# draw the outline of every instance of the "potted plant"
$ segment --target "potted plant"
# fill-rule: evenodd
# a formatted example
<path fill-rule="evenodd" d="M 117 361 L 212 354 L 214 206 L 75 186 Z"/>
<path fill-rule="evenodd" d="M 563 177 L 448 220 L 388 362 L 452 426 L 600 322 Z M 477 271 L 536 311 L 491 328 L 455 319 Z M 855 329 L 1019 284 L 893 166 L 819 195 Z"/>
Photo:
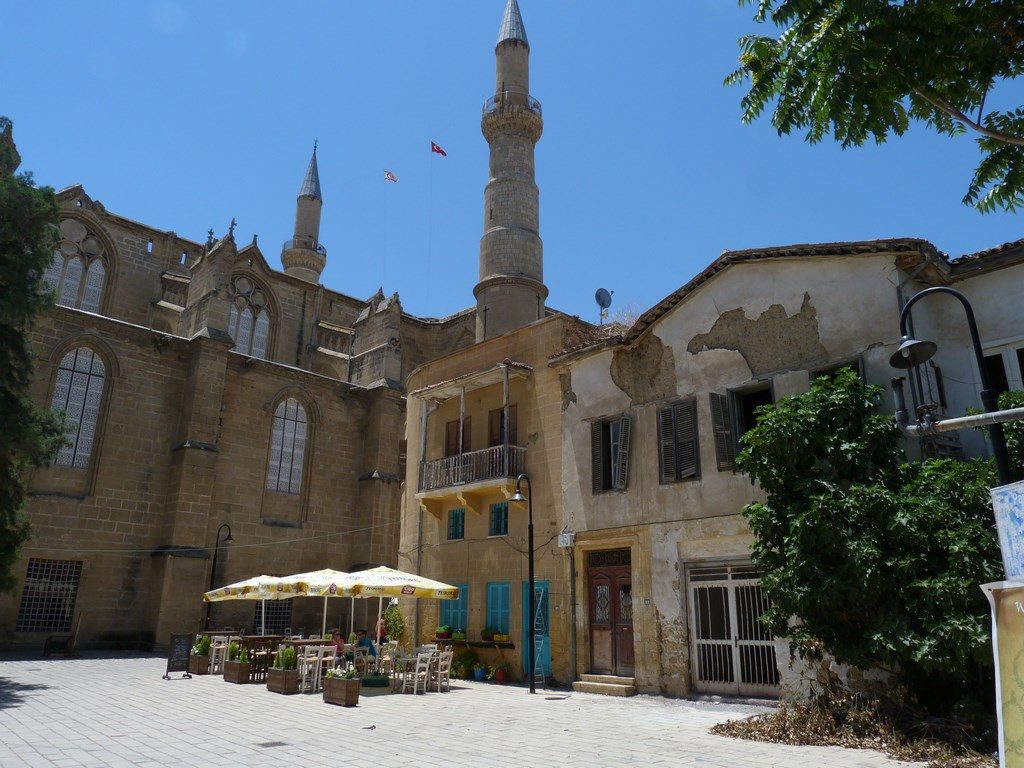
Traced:
<path fill-rule="evenodd" d="M 210 657 L 211 637 L 203 634 L 192 648 L 189 659 L 189 674 L 202 675 L 209 674 L 210 670 Z"/>
<path fill-rule="evenodd" d="M 473 675 L 475 680 L 481 682 L 486 679 L 488 672 L 487 666 L 481 663 L 475 663 L 473 666 Z"/>
<path fill-rule="evenodd" d="M 467 638 L 465 631 L 461 629 L 454 629 L 451 635 L 451 639 L 459 641 L 465 641 Z"/>
<path fill-rule="evenodd" d="M 491 642 L 494 640 L 494 636 L 499 631 L 493 627 L 488 626 L 481 629 L 481 639 L 487 642 Z"/>
<path fill-rule="evenodd" d="M 450 669 L 450 676 L 457 679 L 473 679 L 474 675 L 473 669 L 477 659 L 475 652 L 471 649 L 467 648 L 460 648 L 454 653 Z"/>
<path fill-rule="evenodd" d="M 249 683 L 250 674 L 249 653 L 248 649 L 240 647 L 237 642 L 233 642 L 229 645 L 227 658 L 224 663 L 224 681 L 241 684 Z"/>
<path fill-rule="evenodd" d="M 268 691 L 289 695 L 299 693 L 299 681 L 297 669 L 297 654 L 294 647 L 287 647 L 282 651 L 278 651 L 275 655 L 274 665 L 267 671 L 267 687 Z"/>
<path fill-rule="evenodd" d="M 326 703 L 349 707 L 356 706 L 358 702 L 361 682 L 357 676 L 355 668 L 350 668 L 346 670 L 336 669 L 328 670 L 322 684 L 323 700 Z"/>
<path fill-rule="evenodd" d="M 506 633 L 498 633 L 496 632 L 493 636 L 493 641 L 497 643 L 506 643 L 510 641 L 510 636 Z"/>
<path fill-rule="evenodd" d="M 448 625 L 443 625 L 437 627 L 435 631 L 435 639 L 450 639 L 452 635 L 452 628 Z"/>
<path fill-rule="evenodd" d="M 498 683 L 506 683 L 511 666 L 511 664 L 506 660 L 502 660 L 491 667 L 488 674 L 488 678 Z"/>
<path fill-rule="evenodd" d="M 386 637 L 391 641 L 401 641 L 405 633 L 405 623 L 403 614 L 398 604 L 393 601 L 385 611 L 383 616 L 385 625 Z"/>

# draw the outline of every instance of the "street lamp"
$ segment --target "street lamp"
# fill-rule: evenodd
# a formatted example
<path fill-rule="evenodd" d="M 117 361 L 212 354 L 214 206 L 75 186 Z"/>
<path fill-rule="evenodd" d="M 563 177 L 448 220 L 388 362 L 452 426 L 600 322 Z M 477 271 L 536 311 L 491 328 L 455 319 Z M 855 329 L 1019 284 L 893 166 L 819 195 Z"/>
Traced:
<path fill-rule="evenodd" d="M 987 371 L 974 312 L 967 298 L 960 292 L 944 286 L 927 288 L 913 296 L 902 309 L 900 319 L 901 344 L 890 360 L 890 366 L 899 369 L 908 369 L 916 367 L 930 359 L 937 352 L 937 346 L 934 342 L 914 340 L 907 331 L 911 308 L 917 301 L 931 294 L 946 293 L 955 297 L 964 306 L 982 388 L 980 395 L 985 412 L 998 411 L 998 393 L 992 387 Z M 995 423 L 990 426 L 993 453 L 1001 486 L 1008 484 L 1012 481 L 1003 427 L 1001 423 Z"/>
<path fill-rule="evenodd" d="M 515 494 L 511 497 L 511 501 L 519 503 L 526 501 L 528 505 L 528 574 L 529 610 L 527 618 L 529 623 L 529 674 L 530 684 L 529 693 L 536 694 L 535 680 L 536 654 L 535 629 L 535 599 L 534 554 L 534 534 L 532 504 L 532 482 L 527 474 L 520 474 L 516 481 Z M 529 497 L 524 497 L 520 486 L 524 480 L 529 490 Z"/>
<path fill-rule="evenodd" d="M 213 590 L 215 586 L 216 571 L 219 549 L 221 544 L 220 537 L 222 532 L 226 529 L 227 535 L 223 543 L 226 544 L 233 541 L 230 525 L 224 523 L 218 529 L 217 533 L 210 578 L 209 591 Z M 207 602 L 204 629 L 209 631 L 210 627 L 211 611 L 212 603 Z"/>

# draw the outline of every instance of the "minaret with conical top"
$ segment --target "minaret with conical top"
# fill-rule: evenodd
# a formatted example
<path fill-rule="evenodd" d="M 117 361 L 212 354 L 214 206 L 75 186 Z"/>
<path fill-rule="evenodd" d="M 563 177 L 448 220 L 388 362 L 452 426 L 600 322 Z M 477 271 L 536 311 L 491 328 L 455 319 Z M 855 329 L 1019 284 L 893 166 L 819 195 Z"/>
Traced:
<path fill-rule="evenodd" d="M 534 149 L 543 129 L 541 105 L 529 95 L 529 44 L 517 0 L 507 0 L 496 49 L 497 79 L 495 95 L 485 102 L 481 128 L 490 146 L 489 179 L 484 194 L 484 232 L 480 247 L 480 281 L 474 289 L 477 305 L 476 340 L 482 341 L 524 326 L 544 316 L 544 302 L 549 292 L 543 283 L 543 248 L 539 233 L 539 191 L 535 181 Z"/>
<path fill-rule="evenodd" d="M 317 284 L 326 263 L 327 253 L 325 247 L 319 243 L 319 234 L 322 203 L 322 199 L 317 160 L 317 146 L 314 142 L 313 153 L 297 199 L 295 222 L 293 239 L 286 242 L 282 249 L 281 259 L 285 273 Z"/>

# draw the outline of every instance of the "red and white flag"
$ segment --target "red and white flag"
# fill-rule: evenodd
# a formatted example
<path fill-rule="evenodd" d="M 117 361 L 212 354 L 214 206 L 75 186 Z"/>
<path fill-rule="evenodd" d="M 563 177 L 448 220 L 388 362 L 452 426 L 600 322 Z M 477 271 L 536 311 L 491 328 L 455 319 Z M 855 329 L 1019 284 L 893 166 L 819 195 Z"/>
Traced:
<path fill-rule="evenodd" d="M 447 152 L 436 143 L 431 140 L 431 152 L 441 155 L 443 157 L 447 157 Z"/>
<path fill-rule="evenodd" d="M 393 173 L 389 170 L 385 169 L 384 172 L 384 181 L 389 182 L 398 183 L 399 181 L 398 177 Z"/>

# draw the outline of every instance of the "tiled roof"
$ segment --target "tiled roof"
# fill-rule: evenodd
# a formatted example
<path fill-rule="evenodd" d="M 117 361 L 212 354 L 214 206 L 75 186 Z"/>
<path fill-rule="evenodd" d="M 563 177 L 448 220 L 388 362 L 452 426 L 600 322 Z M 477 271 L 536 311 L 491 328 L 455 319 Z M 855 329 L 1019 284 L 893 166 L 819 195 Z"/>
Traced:
<path fill-rule="evenodd" d="M 949 261 L 954 267 L 967 266 L 965 265 L 975 266 L 995 256 L 998 256 L 1014 250 L 1024 250 L 1024 239 L 1004 243 L 1000 245 L 971 254 L 966 254 Z"/>

